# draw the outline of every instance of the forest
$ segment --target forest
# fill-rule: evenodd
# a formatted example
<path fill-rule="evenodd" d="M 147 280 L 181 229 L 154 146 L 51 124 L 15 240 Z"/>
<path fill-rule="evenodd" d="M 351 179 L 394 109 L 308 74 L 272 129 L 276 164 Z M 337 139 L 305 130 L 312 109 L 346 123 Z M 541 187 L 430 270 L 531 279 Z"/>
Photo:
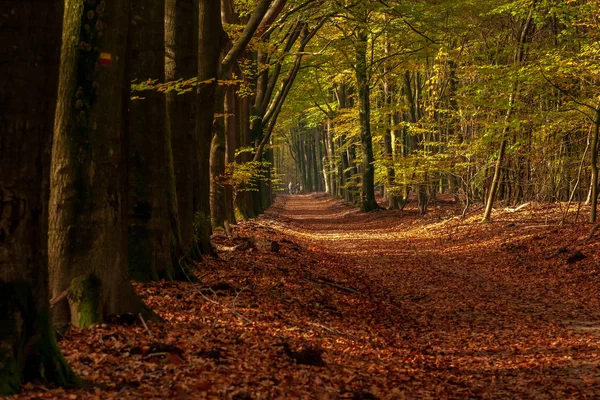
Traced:
<path fill-rule="evenodd" d="M 9 398 L 120 399 L 124 398 L 227 399 L 331 399 L 600 398 L 600 224 L 597 217 L 600 116 L 600 0 L 0 0 L 0 395 Z"/>

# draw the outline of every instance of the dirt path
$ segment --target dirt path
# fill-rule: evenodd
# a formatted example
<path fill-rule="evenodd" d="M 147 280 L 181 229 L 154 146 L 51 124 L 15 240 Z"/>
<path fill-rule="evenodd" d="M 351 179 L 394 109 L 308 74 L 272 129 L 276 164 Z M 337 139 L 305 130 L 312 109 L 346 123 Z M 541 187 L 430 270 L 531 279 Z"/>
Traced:
<path fill-rule="evenodd" d="M 590 226 L 580 223 L 557 227 L 561 209 L 540 204 L 517 213 L 497 210 L 492 224 L 480 224 L 476 213 L 465 220 L 453 217 L 462 211 L 450 202 L 431 206 L 429 215 L 419 216 L 410 205 L 403 211 L 360 214 L 356 209 L 323 195 L 280 196 L 263 217 L 234 226 L 232 238 L 218 231 L 212 238 L 220 256 L 198 264 L 198 282 L 158 282 L 135 285 L 137 292 L 164 321 L 142 323 L 137 316 L 124 316 L 88 330 L 71 329 L 60 337 L 59 345 L 75 372 L 90 383 L 86 387 L 65 390 L 28 384 L 17 398 L 90 399 L 217 399 L 240 400 L 289 399 L 466 399 L 470 398 L 567 399 L 600 398 L 600 240 L 584 241 Z"/>
<path fill-rule="evenodd" d="M 569 270 L 556 271 L 556 263 L 566 264 L 551 252 L 559 233 L 543 227 L 534 232 L 512 232 L 503 226 L 475 227 L 471 236 L 467 228 L 454 232 L 445 224 L 426 223 L 408 212 L 375 212 L 365 216 L 333 199 L 316 195 L 284 196 L 267 215 L 284 223 L 280 229 L 302 241 L 323 260 L 333 260 L 338 270 L 329 275 L 336 281 L 350 285 L 377 306 L 362 316 L 371 326 L 374 337 L 386 344 L 385 350 L 396 356 L 396 367 L 411 361 L 414 375 L 425 381 L 434 378 L 440 379 L 431 397 L 488 397 L 575 398 L 600 396 L 600 370 L 598 286 L 598 260 L 596 252 L 590 275 L 571 274 Z"/>

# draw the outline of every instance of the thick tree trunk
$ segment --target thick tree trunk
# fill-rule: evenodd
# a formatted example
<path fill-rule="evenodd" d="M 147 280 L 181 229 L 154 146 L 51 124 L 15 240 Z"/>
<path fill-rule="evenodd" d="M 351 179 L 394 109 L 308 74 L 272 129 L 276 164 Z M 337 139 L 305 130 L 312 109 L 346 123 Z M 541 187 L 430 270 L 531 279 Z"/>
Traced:
<path fill-rule="evenodd" d="M 148 281 L 173 278 L 173 268 L 171 248 L 176 242 L 175 237 L 180 234 L 172 234 L 168 194 L 170 185 L 172 166 L 166 163 L 174 158 L 165 150 L 170 150 L 170 144 L 166 140 L 165 117 L 165 96 L 161 93 L 153 91 L 142 92 L 143 99 L 131 102 L 129 124 L 129 220 L 128 224 L 129 254 L 129 269 L 131 278 L 140 281 Z M 156 79 L 160 82 L 164 81 L 164 0 L 148 2 L 141 0 L 132 0 L 132 25 L 131 76 L 138 81 Z"/>
<path fill-rule="evenodd" d="M 199 14 L 198 22 L 199 26 L 198 43 L 198 80 L 202 82 L 198 88 L 196 124 L 196 155 L 198 162 L 196 172 L 194 193 L 195 197 L 195 214 L 194 219 L 196 230 L 196 236 L 203 253 L 213 253 L 210 241 L 211 230 L 210 211 L 210 150 L 212 141 L 216 94 L 223 31 L 221 21 L 221 15 L 220 2 L 211 0 L 199 0 Z"/>
<path fill-rule="evenodd" d="M 22 383 L 34 381 L 63 386 L 74 385 L 78 380 L 63 358 L 57 345 L 51 323 L 48 296 L 47 244 L 50 149 L 56 100 L 63 7 L 63 1 L 42 1 L 24 0 L 9 5 L 0 16 L 0 53 L 3 61 L 0 65 L 0 103 L 2 110 L 0 129 L 0 385 L 0 396 L 17 393 Z"/>
<path fill-rule="evenodd" d="M 217 129 L 211 145 L 211 217 L 213 226 L 223 226 L 225 221 L 235 223 L 234 195 L 231 182 L 227 182 L 228 166 L 235 162 L 235 153 L 239 139 L 239 118 L 236 92 L 240 87 L 236 85 L 231 85 L 221 89 L 222 93 L 217 98 L 217 107 L 222 109 L 219 113 L 224 115 L 217 119 Z M 223 23 L 230 24 L 239 24 L 240 20 L 237 14 L 232 0 L 221 0 L 221 18 Z M 232 66 L 237 76 L 243 75 L 238 67 Z M 227 51 L 232 47 L 230 42 L 223 51 Z"/>
<path fill-rule="evenodd" d="M 195 257 L 199 256 L 195 251 L 194 230 L 193 226 L 194 216 L 194 175 L 195 111 L 195 93 L 191 92 L 180 94 L 172 92 L 166 95 L 166 130 L 171 139 L 177 198 L 177 212 L 181 235 L 183 253 Z M 165 0 L 165 81 L 172 81 L 183 79 L 189 79 L 195 76 L 197 72 L 197 49 L 196 45 L 197 19 L 197 0 Z"/>
<path fill-rule="evenodd" d="M 86 327 L 102 321 L 106 315 L 128 312 L 137 313 L 144 309 L 142 302 L 134 292 L 127 274 L 127 260 L 126 215 L 127 199 L 125 154 L 124 106 L 129 94 L 125 71 L 130 15 L 130 1 L 93 3 L 73 0 L 67 2 L 65 9 L 63 40 L 52 158 L 49 216 L 49 261 L 51 297 L 60 297 L 66 290 L 69 296 L 55 304 L 55 322 L 71 322 L 74 326 Z"/>

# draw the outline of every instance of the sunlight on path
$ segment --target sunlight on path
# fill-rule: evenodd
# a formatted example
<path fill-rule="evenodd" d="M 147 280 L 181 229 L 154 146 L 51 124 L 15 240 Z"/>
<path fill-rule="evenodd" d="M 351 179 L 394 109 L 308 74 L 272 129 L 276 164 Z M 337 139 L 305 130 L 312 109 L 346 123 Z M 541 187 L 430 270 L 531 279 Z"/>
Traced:
<path fill-rule="evenodd" d="M 487 390 L 497 389 L 496 394 L 529 395 L 531 388 L 518 385 L 547 385 L 538 398 L 554 398 L 568 395 L 557 383 L 583 390 L 593 387 L 600 397 L 600 347 L 596 335 L 600 320 L 598 298 L 588 293 L 598 293 L 598 289 L 585 282 L 580 283 L 580 292 L 542 269 L 524 268 L 522 259 L 511 254 L 513 235 L 472 223 L 463 228 L 476 233 L 457 235 L 458 229 L 443 221 L 427 221 L 412 212 L 377 212 L 362 214 L 338 200 L 320 194 L 280 196 L 261 223 L 296 238 L 325 262 L 331 263 L 331 277 L 353 287 L 378 301 L 397 307 L 395 313 L 380 316 L 384 320 L 397 321 L 394 328 L 388 328 L 388 335 L 393 336 L 404 330 L 416 332 L 410 344 L 434 358 L 437 368 L 454 368 L 457 380 L 484 380 Z M 565 326 L 565 321 L 578 320 L 571 328 Z"/>

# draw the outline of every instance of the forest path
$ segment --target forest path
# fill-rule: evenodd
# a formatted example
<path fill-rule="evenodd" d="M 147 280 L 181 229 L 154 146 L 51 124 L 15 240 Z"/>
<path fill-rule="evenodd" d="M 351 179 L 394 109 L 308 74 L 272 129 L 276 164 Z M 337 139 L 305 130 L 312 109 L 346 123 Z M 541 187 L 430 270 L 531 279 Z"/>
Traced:
<path fill-rule="evenodd" d="M 461 226 L 451 220 L 427 221 L 410 211 L 361 213 L 339 201 L 323 195 L 282 195 L 266 216 L 284 223 L 278 228 L 301 241 L 322 260 L 332 260 L 333 271 L 327 276 L 335 282 L 342 282 L 371 300 L 375 307 L 362 317 L 371 325 L 371 330 L 392 348 L 408 346 L 422 354 L 432 374 L 452 374 L 455 385 L 473 385 L 469 393 L 478 396 L 509 394 L 527 397 L 560 397 L 593 392 L 600 396 L 599 338 L 600 318 L 597 253 L 591 271 L 565 262 L 560 256 L 562 247 L 556 250 L 558 232 L 547 227 L 525 231 L 514 227 L 515 223 Z M 562 236 L 563 246 L 572 244 L 568 237 Z"/>
<path fill-rule="evenodd" d="M 535 204 L 518 212 L 496 209 L 492 224 L 480 224 L 477 210 L 462 220 L 460 206 L 449 201 L 431 205 L 429 214 L 421 217 L 412 203 L 402 211 L 380 211 L 364 214 L 340 201 L 321 194 L 278 196 L 273 206 L 260 218 L 235 224 L 231 236 L 217 230 L 212 238 L 219 257 L 207 257 L 197 265 L 198 282 L 165 282 L 135 283 L 135 288 L 147 305 L 164 320 L 142 322 L 135 316 L 119 316 L 89 330 L 71 329 L 60 336 L 59 346 L 76 373 L 90 382 L 90 387 L 65 389 L 28 384 L 17 398 L 98 399 L 323 399 L 467 399 L 472 398 L 567 399 L 600 398 L 600 240 L 584 241 L 591 226 L 580 223 L 557 227 L 562 211 L 559 205 Z"/>

